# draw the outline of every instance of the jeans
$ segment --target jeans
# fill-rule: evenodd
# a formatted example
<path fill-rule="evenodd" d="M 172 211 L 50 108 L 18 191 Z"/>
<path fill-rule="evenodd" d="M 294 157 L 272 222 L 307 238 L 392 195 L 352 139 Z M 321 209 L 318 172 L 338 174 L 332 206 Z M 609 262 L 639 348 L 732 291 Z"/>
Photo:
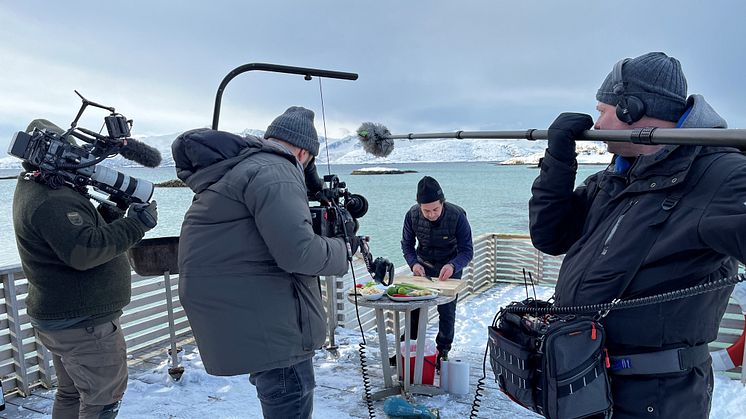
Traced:
<path fill-rule="evenodd" d="M 307 359 L 285 368 L 278 368 L 250 374 L 249 381 L 256 386 L 258 397 L 261 403 L 264 419 L 311 419 L 313 409 L 313 398 L 315 382 L 312 358 Z"/>

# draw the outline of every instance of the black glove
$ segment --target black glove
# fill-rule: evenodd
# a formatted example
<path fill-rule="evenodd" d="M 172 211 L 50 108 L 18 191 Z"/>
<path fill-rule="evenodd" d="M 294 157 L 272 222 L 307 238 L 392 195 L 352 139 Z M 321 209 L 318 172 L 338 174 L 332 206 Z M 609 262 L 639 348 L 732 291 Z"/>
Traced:
<path fill-rule="evenodd" d="M 558 160 L 568 162 L 574 160 L 576 156 L 575 149 L 575 139 L 584 131 L 590 129 L 593 125 L 593 119 L 588 114 L 574 113 L 561 113 L 550 126 L 548 130 L 548 151 L 551 156 Z"/>
<path fill-rule="evenodd" d="M 146 204 L 131 204 L 126 214 L 128 218 L 132 218 L 141 223 L 145 231 L 148 231 L 157 225 L 157 202 L 154 200 Z"/>
<path fill-rule="evenodd" d="M 324 185 L 323 180 L 319 177 L 315 163 L 315 158 L 314 156 L 304 169 L 304 174 L 308 197 L 315 197 L 317 193 L 321 191 Z"/>

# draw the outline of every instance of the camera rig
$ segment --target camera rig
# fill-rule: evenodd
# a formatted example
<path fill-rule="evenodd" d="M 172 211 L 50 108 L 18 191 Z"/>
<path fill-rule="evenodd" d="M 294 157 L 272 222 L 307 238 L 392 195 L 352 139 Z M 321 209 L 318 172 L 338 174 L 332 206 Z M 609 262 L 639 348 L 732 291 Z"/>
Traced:
<path fill-rule="evenodd" d="M 31 124 L 36 126 L 29 132 L 19 131 L 12 137 L 8 153 L 28 163 L 33 168 L 26 175 L 27 180 L 34 180 L 55 189 L 65 185 L 77 190 L 91 198 L 110 205 L 115 204 L 97 196 L 88 194 L 87 185 L 108 195 L 113 200 L 123 205 L 148 202 L 153 194 L 153 183 L 129 176 L 104 166 L 95 166 L 105 159 L 119 154 L 126 145 L 129 138 L 132 121 L 110 107 L 87 100 L 79 92 L 75 91 L 83 102 L 69 129 L 65 131 L 48 121 L 38 120 Z M 103 118 L 108 135 L 103 135 L 76 125 L 88 106 L 104 109 L 111 113 Z M 83 146 L 78 146 L 72 138 L 78 139 L 84 142 Z"/>
<path fill-rule="evenodd" d="M 349 193 L 345 182 L 341 182 L 335 174 L 324 175 L 323 183 L 328 186 L 316 191 L 308 190 L 309 201 L 318 201 L 320 205 L 310 207 L 312 218 L 313 231 L 317 234 L 329 237 L 338 237 L 357 232 L 359 225 L 358 219 L 365 215 L 368 209 L 368 202 L 362 195 Z M 355 228 L 349 229 L 349 223 L 353 224 Z"/>

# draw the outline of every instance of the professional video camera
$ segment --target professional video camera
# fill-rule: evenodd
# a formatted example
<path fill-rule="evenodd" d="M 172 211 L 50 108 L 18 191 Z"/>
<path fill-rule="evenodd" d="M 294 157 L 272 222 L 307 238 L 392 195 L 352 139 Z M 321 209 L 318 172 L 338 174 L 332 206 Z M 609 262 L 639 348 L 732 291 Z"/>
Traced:
<path fill-rule="evenodd" d="M 394 273 L 394 265 L 386 258 L 378 257 L 374 260 L 368 244 L 369 237 L 356 236 L 359 226 L 358 219 L 364 216 L 368 210 L 368 201 L 363 195 L 349 193 L 344 182 L 341 182 L 335 174 L 324 175 L 323 181 L 318 175 L 314 159 L 305 167 L 305 177 L 308 199 L 310 201 L 318 201 L 320 205 L 310 207 L 312 218 L 312 227 L 316 234 L 328 237 L 342 237 L 349 243 L 354 239 L 359 241 L 360 251 L 367 269 L 374 280 L 388 286 L 393 283 Z"/>
<path fill-rule="evenodd" d="M 311 161 L 305 169 L 305 177 L 308 197 L 308 201 L 318 201 L 320 205 L 310 207 L 312 218 L 313 229 L 316 234 L 328 237 L 343 237 L 347 235 L 353 235 L 357 232 L 359 225 L 357 220 L 365 215 L 368 210 L 368 202 L 362 195 L 350 193 L 347 189 L 345 182 L 340 181 L 338 177 L 333 174 L 325 175 L 323 179 L 319 178 L 314 161 Z M 351 234 L 349 226 L 354 226 Z M 347 232 L 344 227 L 348 226 Z"/>
<path fill-rule="evenodd" d="M 107 167 L 96 165 L 105 159 L 120 154 L 125 158 L 149 167 L 157 167 L 161 160 L 160 153 L 155 149 L 130 138 L 131 121 L 115 111 L 114 107 L 107 107 L 85 99 L 81 94 L 75 91 L 82 101 L 81 107 L 68 130 L 63 132 L 59 127 L 47 121 L 43 121 L 29 133 L 21 131 L 16 133 L 11 141 L 8 153 L 23 160 L 34 167 L 35 171 L 27 172 L 27 178 L 43 183 L 54 189 L 67 186 L 87 194 L 87 186 L 92 186 L 97 190 L 109 195 L 112 200 L 124 205 L 135 203 L 146 203 L 151 199 L 153 191 L 153 183 L 129 176 Z M 84 111 L 89 105 L 110 111 L 110 115 L 103 117 L 108 135 L 103 135 L 76 125 Z M 72 136 L 86 143 L 81 146 L 76 145 L 74 141 L 68 141 Z M 87 195 L 112 206 L 112 203 L 102 198 Z"/>

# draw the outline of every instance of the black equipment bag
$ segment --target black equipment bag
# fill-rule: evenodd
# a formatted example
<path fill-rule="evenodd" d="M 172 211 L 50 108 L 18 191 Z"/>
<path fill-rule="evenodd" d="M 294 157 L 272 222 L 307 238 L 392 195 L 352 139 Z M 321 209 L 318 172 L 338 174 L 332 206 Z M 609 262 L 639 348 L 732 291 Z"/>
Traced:
<path fill-rule="evenodd" d="M 594 415 L 610 417 L 612 409 L 611 392 L 607 375 L 608 359 L 604 346 L 605 332 L 602 325 L 593 318 L 573 315 L 536 315 L 525 312 L 527 307 L 550 307 L 551 303 L 535 300 L 526 300 L 522 302 L 515 302 L 503 309 L 493 325 L 488 328 L 489 338 L 490 362 L 500 389 L 517 403 L 549 419 L 562 419 L 583 418 Z M 521 315 L 510 311 L 517 308 Z"/>

